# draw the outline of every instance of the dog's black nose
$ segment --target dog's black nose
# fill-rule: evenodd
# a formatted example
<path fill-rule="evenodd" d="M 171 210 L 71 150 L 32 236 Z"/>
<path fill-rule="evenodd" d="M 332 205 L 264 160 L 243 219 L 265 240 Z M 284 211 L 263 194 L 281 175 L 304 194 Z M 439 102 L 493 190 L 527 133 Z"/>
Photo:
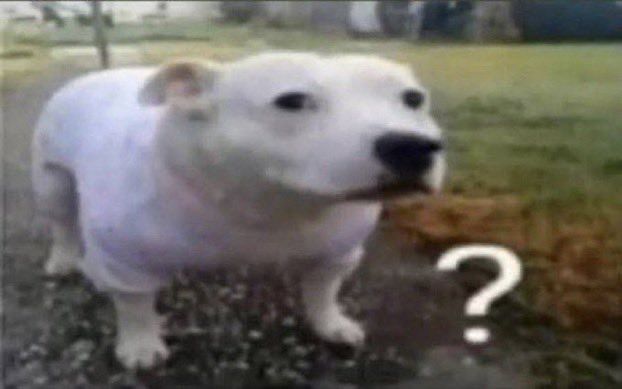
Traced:
<path fill-rule="evenodd" d="M 386 167 L 393 173 L 399 176 L 406 177 L 417 177 L 421 175 L 430 167 L 434 153 L 442 150 L 442 143 L 437 141 L 410 134 L 395 132 L 389 132 L 376 139 L 374 146 L 374 154 L 382 163 Z"/>

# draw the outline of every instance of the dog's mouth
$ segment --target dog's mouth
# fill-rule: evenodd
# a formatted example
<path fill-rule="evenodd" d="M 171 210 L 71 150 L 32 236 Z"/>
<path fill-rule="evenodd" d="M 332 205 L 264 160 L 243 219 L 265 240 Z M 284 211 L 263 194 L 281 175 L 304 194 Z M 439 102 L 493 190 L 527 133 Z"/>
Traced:
<path fill-rule="evenodd" d="M 420 181 L 394 181 L 392 182 L 384 182 L 373 187 L 354 190 L 340 195 L 338 199 L 345 201 L 382 201 L 389 200 L 408 195 L 419 194 L 430 194 L 435 191 L 428 185 Z"/>

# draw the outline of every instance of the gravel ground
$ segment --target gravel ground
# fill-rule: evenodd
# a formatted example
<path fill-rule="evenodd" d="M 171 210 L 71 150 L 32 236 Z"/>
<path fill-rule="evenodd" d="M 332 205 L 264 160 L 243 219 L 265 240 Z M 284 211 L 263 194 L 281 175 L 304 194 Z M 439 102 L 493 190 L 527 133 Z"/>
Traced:
<path fill-rule="evenodd" d="M 360 353 L 322 343 L 310 333 L 301 316 L 294 277 L 279 269 L 271 267 L 230 269 L 206 274 L 181 275 L 176 283 L 162 293 L 158 307 L 168 318 L 167 340 L 173 352 L 170 360 L 163 366 L 136 374 L 124 371 L 113 357 L 114 319 L 111 305 L 106 297 L 96 293 L 86 281 L 77 276 L 59 280 L 44 278 L 42 265 L 49 243 L 37 230 L 31 202 L 29 175 L 29 145 L 32 129 L 40 109 L 53 90 L 81 71 L 59 67 L 18 89 L 5 88 L 3 92 L 5 137 L 4 141 L 5 247 L 3 266 L 3 375 L 5 388 L 261 388 L 265 387 L 346 388 L 528 388 L 536 386 L 530 354 L 534 348 L 553 347 L 558 340 L 555 329 L 509 302 L 496 305 L 486 323 L 493 330 L 494 340 L 485 347 L 466 346 L 462 339 L 462 331 L 468 323 L 463 316 L 464 301 L 475 285 L 481 285 L 490 277 L 477 272 L 455 275 L 439 274 L 432 269 L 430 257 L 416 255 L 408 245 L 394 243 L 386 232 L 380 231 L 372 240 L 365 264 L 348 283 L 342 296 L 348 310 L 365 323 L 369 337 L 367 345 Z M 539 322 L 516 331 L 514 323 Z M 571 387 L 549 382 L 550 387 Z M 604 384 L 574 387 L 608 387 Z"/>

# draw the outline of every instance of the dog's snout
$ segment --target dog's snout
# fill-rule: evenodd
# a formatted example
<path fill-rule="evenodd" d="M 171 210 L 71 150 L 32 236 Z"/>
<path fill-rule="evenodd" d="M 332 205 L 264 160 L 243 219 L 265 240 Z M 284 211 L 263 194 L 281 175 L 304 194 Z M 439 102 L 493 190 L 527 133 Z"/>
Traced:
<path fill-rule="evenodd" d="M 421 175 L 431 166 L 433 154 L 443 149 L 443 144 L 439 141 L 433 140 L 415 135 L 396 132 L 391 132 L 378 137 L 374 144 L 374 153 L 381 163 L 393 173 L 399 176 L 408 177 L 416 177 Z"/>

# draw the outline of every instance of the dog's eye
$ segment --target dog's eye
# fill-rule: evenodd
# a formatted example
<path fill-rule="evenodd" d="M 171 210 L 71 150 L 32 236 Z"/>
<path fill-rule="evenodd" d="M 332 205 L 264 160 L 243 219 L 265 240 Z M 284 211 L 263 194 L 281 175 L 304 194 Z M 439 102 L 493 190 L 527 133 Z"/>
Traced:
<path fill-rule="evenodd" d="M 300 92 L 288 92 L 290 93 L 285 93 L 277 97 L 274 101 L 274 105 L 281 109 L 289 111 L 299 111 L 306 108 L 311 108 L 313 104 L 311 97 L 307 94 Z"/>
<path fill-rule="evenodd" d="M 402 96 L 402 100 L 404 104 L 408 107 L 412 109 L 416 109 L 420 108 L 424 101 L 425 97 L 423 93 L 413 89 L 410 89 L 403 92 Z"/>

